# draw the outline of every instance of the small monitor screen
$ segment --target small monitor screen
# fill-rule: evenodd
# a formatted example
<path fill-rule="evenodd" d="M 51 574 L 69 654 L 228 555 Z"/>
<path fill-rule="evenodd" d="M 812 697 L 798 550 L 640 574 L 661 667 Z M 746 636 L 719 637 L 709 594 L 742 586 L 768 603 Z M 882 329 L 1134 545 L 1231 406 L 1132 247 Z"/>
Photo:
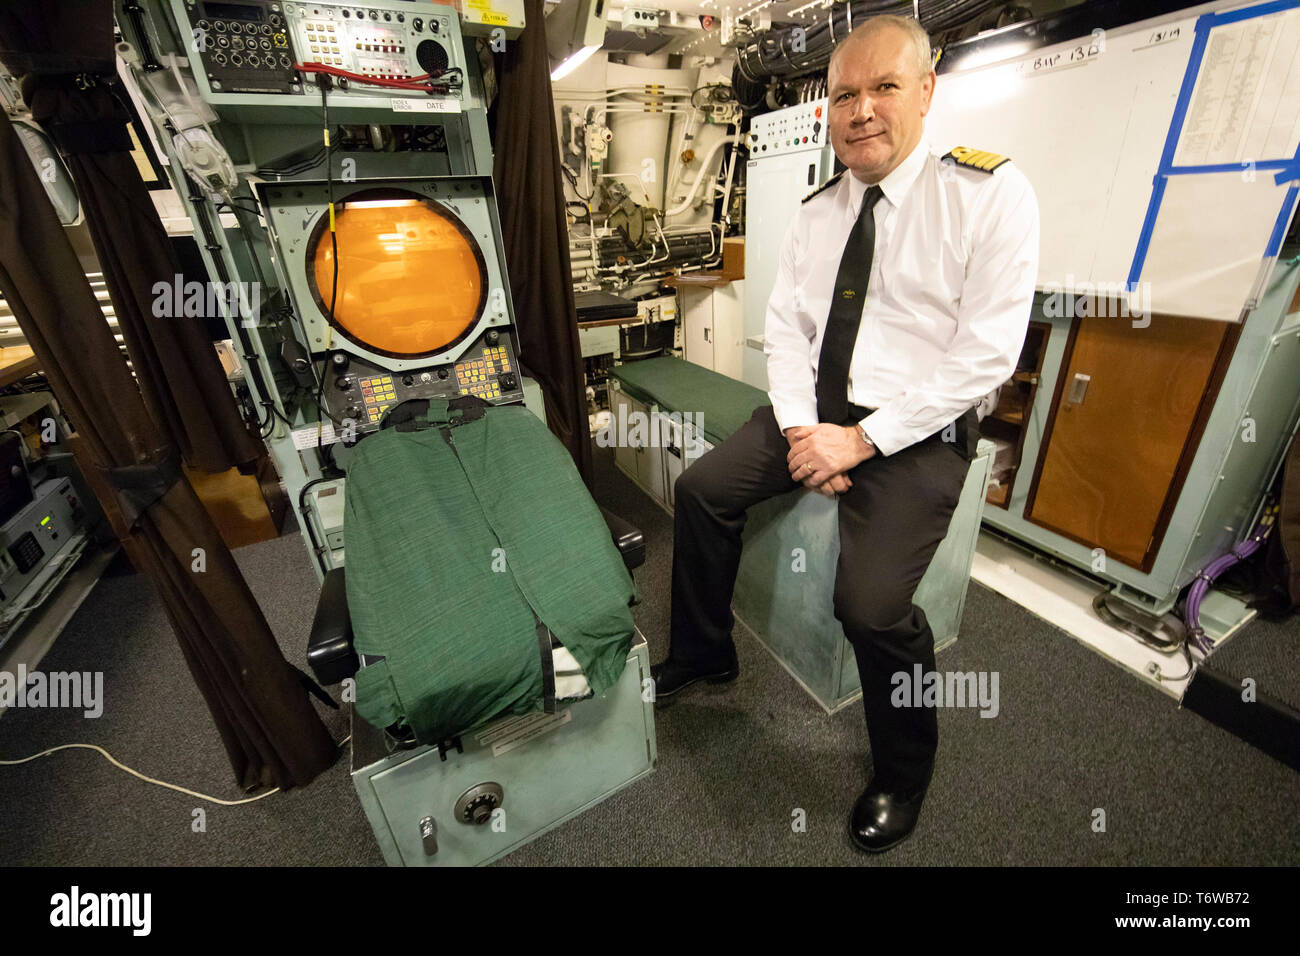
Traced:
<path fill-rule="evenodd" d="M 262 20 L 263 12 L 261 6 L 232 3 L 209 2 L 203 4 L 204 16 L 210 19 L 234 19 L 250 21 Z"/>

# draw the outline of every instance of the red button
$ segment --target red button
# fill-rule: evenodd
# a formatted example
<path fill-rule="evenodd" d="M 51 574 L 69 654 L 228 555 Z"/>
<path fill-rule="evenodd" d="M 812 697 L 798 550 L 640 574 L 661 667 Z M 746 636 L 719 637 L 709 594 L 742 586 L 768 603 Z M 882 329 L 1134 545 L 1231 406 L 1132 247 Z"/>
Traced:
<path fill-rule="evenodd" d="M 822 107 L 818 105 L 815 109 L 814 114 L 816 118 L 820 118 L 822 115 Z"/>

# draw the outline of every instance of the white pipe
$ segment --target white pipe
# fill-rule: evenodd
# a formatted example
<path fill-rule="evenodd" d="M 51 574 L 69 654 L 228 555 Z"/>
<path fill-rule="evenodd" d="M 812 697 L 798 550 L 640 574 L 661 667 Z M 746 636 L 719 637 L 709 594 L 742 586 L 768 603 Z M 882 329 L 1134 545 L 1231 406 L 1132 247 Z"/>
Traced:
<path fill-rule="evenodd" d="M 700 173 L 692 183 L 689 193 L 679 205 L 665 212 L 665 218 L 676 215 L 690 208 L 694 201 L 696 193 L 701 183 L 710 177 L 706 175 L 713 157 L 722 146 L 728 143 L 735 145 L 739 140 L 739 133 L 729 137 L 725 136 L 716 141 L 702 161 Z"/>
<path fill-rule="evenodd" d="M 680 184 L 686 165 L 681 158 L 686 148 L 686 144 L 688 139 L 693 143 L 698 130 L 696 126 L 697 111 L 693 104 L 690 113 L 682 128 L 674 155 L 674 162 L 668 184 L 664 194 L 665 203 L 670 196 L 675 194 Z"/>

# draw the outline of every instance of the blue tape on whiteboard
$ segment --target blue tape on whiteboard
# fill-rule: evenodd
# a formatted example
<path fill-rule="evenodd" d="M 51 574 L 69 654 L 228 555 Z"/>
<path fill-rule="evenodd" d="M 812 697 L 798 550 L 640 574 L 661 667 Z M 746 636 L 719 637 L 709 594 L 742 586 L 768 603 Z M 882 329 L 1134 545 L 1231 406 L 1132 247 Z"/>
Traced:
<path fill-rule="evenodd" d="M 1203 15 L 1198 18 L 1194 27 L 1194 41 L 1156 175 L 1153 180 L 1153 188 L 1128 277 L 1127 286 L 1130 291 L 1135 291 L 1144 265 L 1166 183 L 1173 161 L 1174 154 L 1206 45 L 1212 15 Z"/>
<path fill-rule="evenodd" d="M 1231 172 L 1242 172 L 1252 168 L 1256 170 L 1280 170 L 1279 176 L 1296 167 L 1296 161 L 1292 159 L 1285 160 L 1259 161 L 1245 161 L 1237 163 L 1203 165 L 1197 166 L 1179 166 L 1165 171 L 1164 176 Z M 1293 176 L 1284 176 L 1279 182 L 1288 181 Z"/>
<path fill-rule="evenodd" d="M 1279 185 L 1285 182 L 1289 182 L 1300 179 L 1300 149 L 1298 149 L 1295 157 L 1284 165 L 1274 177 L 1275 185 Z"/>
<path fill-rule="evenodd" d="M 1127 281 L 1128 290 L 1135 291 L 1145 262 L 1168 177 L 1196 173 L 1236 171 L 1245 168 L 1244 164 L 1174 167 L 1173 159 L 1210 32 L 1214 27 L 1265 16 L 1300 6 L 1300 0 L 1273 0 L 1267 3 L 1223 13 L 1205 14 L 1198 18 L 1194 27 L 1194 41 L 1157 172 L 1153 179 L 1153 188 Z M 1287 191 L 1265 253 L 1266 258 L 1277 255 L 1297 192 L 1294 186 Z M 1255 163 L 1255 169 L 1278 170 L 1274 178 L 1275 184 L 1300 179 L 1300 149 L 1295 157 L 1288 160 L 1259 161 Z"/>
<path fill-rule="evenodd" d="M 1152 194 L 1140 234 L 1137 248 L 1127 281 L 1128 291 L 1137 291 L 1137 283 L 1144 263 L 1155 222 L 1156 217 L 1165 189 L 1168 177 L 1157 175 L 1154 181 Z"/>
<path fill-rule="evenodd" d="M 1293 8 L 1297 6 L 1296 0 L 1273 0 L 1273 2 L 1266 3 L 1223 13 L 1209 14 L 1214 22 L 1209 26 L 1216 26 L 1264 16 Z"/>

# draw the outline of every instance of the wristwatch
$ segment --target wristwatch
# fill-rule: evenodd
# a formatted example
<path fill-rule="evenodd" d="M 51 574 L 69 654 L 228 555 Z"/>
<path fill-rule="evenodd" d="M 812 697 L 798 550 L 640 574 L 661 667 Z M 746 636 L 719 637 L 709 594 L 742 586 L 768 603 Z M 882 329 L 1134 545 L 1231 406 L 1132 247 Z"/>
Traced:
<path fill-rule="evenodd" d="M 875 451 L 876 447 L 863 426 L 859 423 L 858 428 L 859 434 L 868 447 Z"/>

